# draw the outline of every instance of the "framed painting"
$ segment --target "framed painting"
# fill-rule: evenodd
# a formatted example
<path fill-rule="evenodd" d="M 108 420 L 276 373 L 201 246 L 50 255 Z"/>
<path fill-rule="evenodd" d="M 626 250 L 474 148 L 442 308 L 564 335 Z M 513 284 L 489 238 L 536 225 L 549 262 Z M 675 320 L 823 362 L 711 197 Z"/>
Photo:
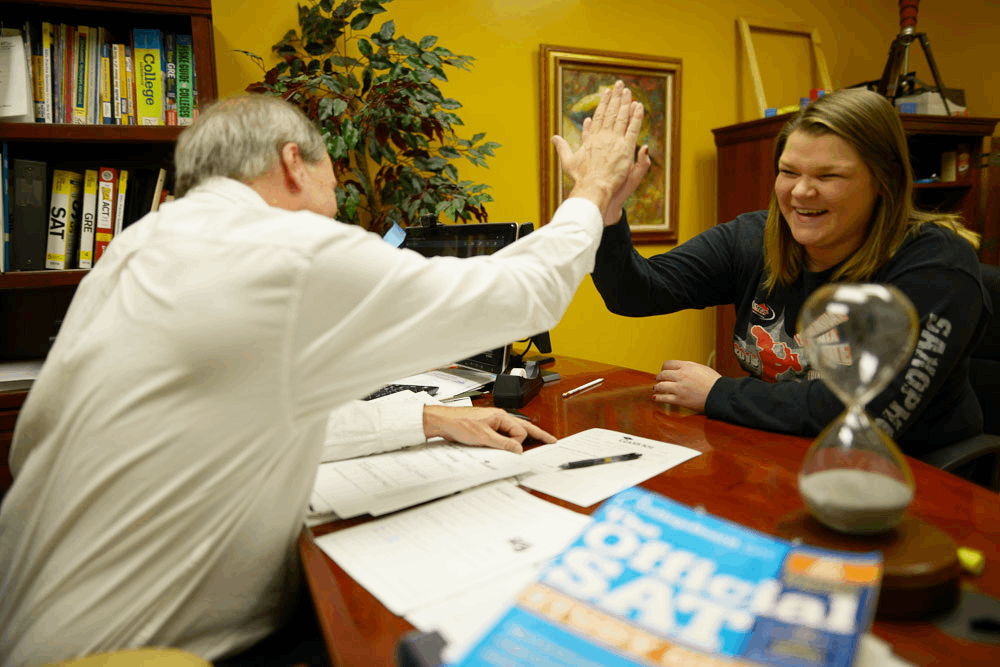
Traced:
<path fill-rule="evenodd" d="M 645 116 L 639 138 L 639 145 L 648 144 L 652 166 L 636 191 L 625 204 L 634 243 L 676 243 L 677 237 L 680 119 L 681 60 L 666 57 L 541 45 L 542 208 L 540 220 L 548 221 L 572 189 L 572 181 L 561 169 L 555 149 L 550 140 L 552 135 L 559 134 L 575 149 L 579 146 L 582 123 L 596 108 L 601 91 L 620 78 L 631 91 L 633 99 L 645 105 Z"/>

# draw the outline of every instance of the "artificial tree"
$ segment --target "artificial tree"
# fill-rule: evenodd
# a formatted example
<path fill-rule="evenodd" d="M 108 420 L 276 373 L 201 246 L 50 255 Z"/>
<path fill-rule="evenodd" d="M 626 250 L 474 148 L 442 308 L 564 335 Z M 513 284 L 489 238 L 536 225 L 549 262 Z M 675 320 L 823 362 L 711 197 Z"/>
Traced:
<path fill-rule="evenodd" d="M 485 140 L 485 132 L 464 140 L 454 130 L 464 123 L 454 111 L 463 105 L 442 95 L 435 81 L 447 81 L 446 66 L 468 70 L 473 57 L 453 54 L 429 34 L 416 41 L 397 34 L 393 19 L 366 35 L 362 33 L 390 0 L 321 0 L 313 5 L 299 5 L 300 32 L 291 29 L 272 49 L 281 61 L 246 90 L 276 94 L 299 106 L 321 129 L 338 177 L 338 218 L 383 234 L 395 222 L 412 225 L 426 215 L 445 215 L 455 221 L 486 220 L 485 202 L 493 201 L 483 185 L 460 179 L 454 162 L 464 158 L 478 166 L 487 166 L 486 160 L 500 144 Z M 264 69 L 261 57 L 244 51 Z"/>

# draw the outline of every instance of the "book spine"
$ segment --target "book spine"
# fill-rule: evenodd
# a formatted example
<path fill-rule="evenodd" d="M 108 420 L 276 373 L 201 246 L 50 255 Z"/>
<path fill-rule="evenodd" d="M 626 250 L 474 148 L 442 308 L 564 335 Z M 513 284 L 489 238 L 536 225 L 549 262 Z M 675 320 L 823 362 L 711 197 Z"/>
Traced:
<path fill-rule="evenodd" d="M 75 27 L 67 24 L 63 26 L 66 44 L 63 54 L 63 75 L 64 117 L 63 122 L 69 124 L 73 123 L 75 101 L 76 71 L 76 50 Z"/>
<path fill-rule="evenodd" d="M 164 40 L 165 90 L 164 98 L 165 102 L 165 121 L 167 125 L 177 126 L 177 98 L 176 75 L 177 60 L 176 53 L 176 33 L 169 32 L 164 34 Z"/>
<path fill-rule="evenodd" d="M 80 227 L 78 259 L 78 268 L 85 269 L 93 268 L 93 255 L 96 227 L 98 184 L 98 170 L 86 170 L 84 176 L 82 207 L 82 219 Z"/>
<path fill-rule="evenodd" d="M 72 120 L 73 124 L 87 124 L 88 118 L 87 59 L 89 36 L 89 26 L 77 26 L 74 40 L 73 81 L 73 99 Z"/>
<path fill-rule="evenodd" d="M 177 102 L 178 125 L 191 125 L 195 117 L 194 110 L 194 79 L 193 44 L 191 35 L 176 35 L 176 46 L 177 68 L 176 72 Z"/>
<path fill-rule="evenodd" d="M 95 238 L 93 264 L 98 261 L 113 237 L 116 214 L 116 197 L 118 173 L 116 169 L 102 166 L 99 170 L 98 189 L 98 205 Z"/>
<path fill-rule="evenodd" d="M 53 107 L 54 123 L 64 123 L 63 70 L 65 43 L 65 33 L 62 24 L 55 24 L 53 28 L 53 53 L 51 94 L 53 99 Z"/>
<path fill-rule="evenodd" d="M 127 109 L 128 125 L 136 125 L 136 107 L 134 65 L 131 48 L 130 46 L 124 45 L 125 79 L 125 90 Z"/>
<path fill-rule="evenodd" d="M 49 22 L 42 22 L 41 27 L 42 65 L 43 83 L 43 98 L 44 122 L 53 124 L 52 72 L 53 58 L 52 60 L 53 38 L 53 24 Z"/>
<path fill-rule="evenodd" d="M 101 105 L 101 124 L 114 124 L 115 120 L 113 110 L 112 81 L 111 52 L 109 43 L 105 42 L 101 46 L 101 63 L 100 67 L 101 85 L 100 87 L 101 91 L 100 99 Z"/>
<path fill-rule="evenodd" d="M 13 177 L 12 218 L 10 230 L 11 256 L 11 268 L 15 270 L 39 270 L 44 269 L 48 212 L 47 207 L 47 166 L 44 162 L 29 160 L 13 159 Z"/>
<path fill-rule="evenodd" d="M 120 234 L 124 226 L 125 206 L 129 172 L 125 169 L 121 169 L 119 173 L 117 187 L 117 196 L 113 236 Z"/>
<path fill-rule="evenodd" d="M 136 121 L 138 125 L 163 125 L 162 43 L 160 31 L 155 29 L 133 29 L 133 53 L 136 87 Z"/>
<path fill-rule="evenodd" d="M 98 73 L 101 57 L 98 40 L 99 27 L 91 27 L 88 34 L 87 45 L 87 122 L 91 124 L 98 124 L 101 120 L 100 91 L 100 81 Z"/>
<path fill-rule="evenodd" d="M 54 170 L 53 183 L 49 216 L 45 269 L 62 269 L 73 268 L 72 257 L 74 246 L 76 228 L 80 215 L 81 203 L 82 175 L 68 170 Z"/>
<path fill-rule="evenodd" d="M 43 81 L 40 33 L 36 24 L 32 25 L 29 21 L 25 21 L 23 29 L 24 48 L 29 70 L 28 84 L 31 86 L 32 110 L 34 121 L 40 123 L 44 122 Z"/>
<path fill-rule="evenodd" d="M 127 103 L 123 95 L 124 89 L 124 52 L 121 44 L 114 43 L 111 46 L 112 90 L 113 110 L 114 123 L 118 125 L 127 124 Z"/>

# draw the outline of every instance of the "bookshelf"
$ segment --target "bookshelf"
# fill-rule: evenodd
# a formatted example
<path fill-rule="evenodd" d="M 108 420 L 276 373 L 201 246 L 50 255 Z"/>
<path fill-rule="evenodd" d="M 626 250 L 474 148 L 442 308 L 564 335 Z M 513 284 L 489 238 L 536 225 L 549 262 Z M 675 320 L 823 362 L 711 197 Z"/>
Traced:
<path fill-rule="evenodd" d="M 966 148 L 969 155 L 968 170 L 948 182 L 914 183 L 915 205 L 925 210 L 958 212 L 967 226 L 983 235 L 979 261 L 997 265 L 1000 258 L 1000 168 L 984 166 L 992 135 L 1000 119 L 902 114 L 915 180 L 941 173 L 942 154 Z M 773 152 L 777 135 L 793 114 L 785 114 L 724 127 L 713 130 L 717 152 L 717 220 L 720 225 L 743 213 L 767 208 L 774 183 Z M 741 377 L 746 374 L 733 356 L 732 341 L 735 313 L 733 306 L 716 307 L 715 369 L 725 377 Z"/>
<path fill-rule="evenodd" d="M 153 28 L 192 36 L 199 106 L 203 107 L 218 96 L 214 50 L 211 0 L 5 0 L 2 20 L 5 27 L 22 28 L 25 21 L 46 21 L 76 25 L 97 25 L 108 28 L 118 42 L 127 41 L 132 28 Z M 172 178 L 172 157 L 174 144 L 183 128 L 175 126 L 84 125 L 0 122 L 0 141 L 7 145 L 11 170 L 15 158 L 32 159 L 47 162 L 50 180 L 52 169 L 72 169 L 80 172 L 106 165 L 127 168 L 164 167 Z M 43 357 L 58 322 L 64 316 L 75 290 L 87 270 L 45 270 L 0 272 L 0 361 Z"/>

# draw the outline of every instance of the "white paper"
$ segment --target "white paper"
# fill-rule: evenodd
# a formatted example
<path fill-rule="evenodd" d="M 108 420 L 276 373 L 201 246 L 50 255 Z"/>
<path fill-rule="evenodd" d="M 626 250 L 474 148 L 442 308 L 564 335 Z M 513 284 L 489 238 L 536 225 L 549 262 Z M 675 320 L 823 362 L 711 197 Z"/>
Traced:
<path fill-rule="evenodd" d="M 588 517 L 540 499 L 521 489 L 511 482 L 498 482 L 393 515 L 318 537 L 316 542 L 325 553 L 396 615 L 404 615 L 418 608 L 474 588 L 482 582 L 527 565 L 544 561 L 559 553 L 582 528 Z"/>
<path fill-rule="evenodd" d="M 28 62 L 26 58 L 24 43 L 19 30 L 4 30 L 0 40 L 0 117 L 4 117 L 6 121 L 25 122 L 34 122 L 32 89 L 28 74 Z"/>
<path fill-rule="evenodd" d="M 536 473 L 518 478 L 521 485 L 567 501 L 582 507 L 588 507 L 699 455 L 697 450 L 605 429 L 592 428 L 561 439 L 555 444 L 538 447 L 522 455 L 546 467 L 549 471 Z M 633 452 L 642 454 L 640 459 L 610 463 L 575 469 L 563 470 L 557 466 L 573 461 L 624 454 Z"/>
<path fill-rule="evenodd" d="M 456 367 L 439 369 L 411 376 L 393 381 L 392 384 L 406 384 L 438 387 L 438 391 L 433 397 L 440 401 L 470 391 L 478 389 L 495 380 L 495 375 L 485 372 Z"/>
<path fill-rule="evenodd" d="M 349 518 L 367 513 L 376 516 L 414 505 L 493 481 L 516 476 L 534 469 L 534 464 L 522 455 L 496 449 L 452 444 L 437 440 L 424 445 L 363 457 L 321 464 L 314 484 L 313 511 L 317 513 L 333 512 L 341 518 Z"/>

